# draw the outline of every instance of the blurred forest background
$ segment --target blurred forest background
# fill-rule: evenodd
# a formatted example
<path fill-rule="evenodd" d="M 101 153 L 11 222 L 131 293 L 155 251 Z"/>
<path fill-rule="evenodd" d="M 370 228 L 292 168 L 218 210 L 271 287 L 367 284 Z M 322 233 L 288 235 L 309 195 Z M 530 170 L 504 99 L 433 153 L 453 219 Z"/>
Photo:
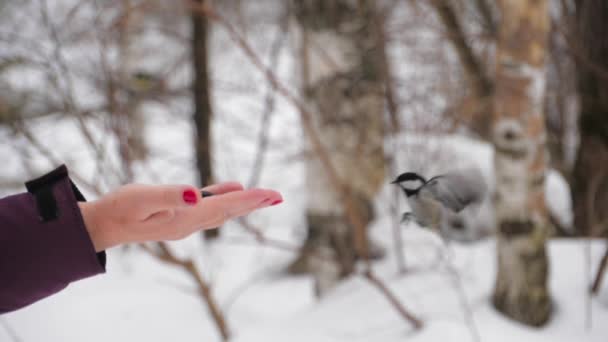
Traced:
<path fill-rule="evenodd" d="M 271 187 L 283 192 L 286 203 L 179 242 L 125 246 L 111 251 L 107 275 L 75 284 L 57 296 L 0 319 L 0 341 L 213 340 L 266 341 L 451 341 L 569 341 L 575 339 L 606 341 L 608 312 L 608 280 L 602 281 L 608 260 L 608 2 L 601 0 L 215 0 L 165 1 L 157 0 L 0 0 L 0 157 L 0 194 L 23 192 L 23 182 L 65 162 L 74 181 L 91 200 L 127 182 L 205 184 L 236 179 L 248 187 Z M 476 215 L 452 227 L 454 240 L 447 244 L 426 228 L 399 222 L 407 204 L 401 190 L 389 184 L 400 173 L 413 170 L 427 177 L 474 165 L 492 189 Z"/>

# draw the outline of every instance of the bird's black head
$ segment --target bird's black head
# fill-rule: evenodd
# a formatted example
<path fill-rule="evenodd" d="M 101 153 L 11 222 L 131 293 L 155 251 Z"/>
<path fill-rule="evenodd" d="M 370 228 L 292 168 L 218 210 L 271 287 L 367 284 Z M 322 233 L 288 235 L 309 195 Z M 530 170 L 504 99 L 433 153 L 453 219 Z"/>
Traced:
<path fill-rule="evenodd" d="M 398 176 L 395 180 L 390 183 L 395 184 L 402 188 L 405 193 L 407 197 L 417 194 L 420 189 L 423 185 L 427 183 L 426 179 L 420 175 L 416 173 L 412 172 L 406 172 Z"/>

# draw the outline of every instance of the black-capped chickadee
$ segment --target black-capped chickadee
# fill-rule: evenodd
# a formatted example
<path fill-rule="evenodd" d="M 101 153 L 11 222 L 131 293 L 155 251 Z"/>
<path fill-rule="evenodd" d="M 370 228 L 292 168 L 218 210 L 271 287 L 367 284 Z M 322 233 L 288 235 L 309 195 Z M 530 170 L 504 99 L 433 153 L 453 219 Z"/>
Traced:
<path fill-rule="evenodd" d="M 411 211 L 403 214 L 402 221 L 408 221 L 413 218 L 420 226 L 430 228 L 438 232 L 444 239 L 449 240 L 453 239 L 450 226 L 455 222 L 460 222 L 464 221 L 458 218 L 464 209 L 470 207 L 474 208 L 483 201 L 487 192 L 487 186 L 480 171 L 476 168 L 471 168 L 447 173 L 433 177 L 427 181 L 423 176 L 413 172 L 406 172 L 400 175 L 391 183 L 400 187 L 406 195 Z"/>

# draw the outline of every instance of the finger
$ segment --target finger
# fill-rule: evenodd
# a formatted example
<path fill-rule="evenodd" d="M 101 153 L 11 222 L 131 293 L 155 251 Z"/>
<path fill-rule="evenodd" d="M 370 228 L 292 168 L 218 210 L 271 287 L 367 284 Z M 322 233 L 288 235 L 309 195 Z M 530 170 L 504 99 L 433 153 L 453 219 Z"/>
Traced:
<path fill-rule="evenodd" d="M 245 210 L 249 210 L 250 208 L 263 207 L 282 200 L 281 194 L 276 191 L 267 189 L 251 189 L 224 194 L 210 198 L 216 202 L 219 209 L 224 212 L 226 217 L 231 217 Z"/>
<path fill-rule="evenodd" d="M 223 182 L 225 183 L 216 184 L 204 187 L 202 190 L 210 192 L 214 194 L 215 195 L 222 194 L 235 191 L 239 191 L 243 190 L 243 186 L 239 183 L 237 182 Z"/>
<path fill-rule="evenodd" d="M 136 195 L 139 200 L 142 213 L 146 216 L 153 214 L 160 211 L 175 209 L 183 207 L 195 206 L 196 204 L 200 202 L 201 196 L 199 192 L 195 187 L 187 185 L 149 185 L 140 187 L 140 193 Z"/>
<path fill-rule="evenodd" d="M 176 213 L 175 222 L 181 226 L 209 228 L 220 225 L 228 219 L 235 217 L 241 213 L 267 206 L 282 200 L 281 194 L 273 190 L 259 189 L 252 189 L 248 190 L 236 191 L 206 198 L 197 205 L 189 208 L 183 208 Z"/>

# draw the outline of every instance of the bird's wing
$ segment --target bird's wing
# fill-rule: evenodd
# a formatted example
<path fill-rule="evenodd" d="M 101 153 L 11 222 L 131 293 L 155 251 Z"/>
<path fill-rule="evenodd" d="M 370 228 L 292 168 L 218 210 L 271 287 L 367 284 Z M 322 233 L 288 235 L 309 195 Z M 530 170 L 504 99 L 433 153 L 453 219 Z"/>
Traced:
<path fill-rule="evenodd" d="M 487 187 L 479 170 L 475 169 L 466 169 L 468 170 L 457 171 L 434 177 L 428 181 L 425 187 L 432 194 L 435 199 L 439 201 L 448 208 L 456 212 L 459 212 L 472 203 L 477 203 L 482 201 L 487 190 Z"/>

